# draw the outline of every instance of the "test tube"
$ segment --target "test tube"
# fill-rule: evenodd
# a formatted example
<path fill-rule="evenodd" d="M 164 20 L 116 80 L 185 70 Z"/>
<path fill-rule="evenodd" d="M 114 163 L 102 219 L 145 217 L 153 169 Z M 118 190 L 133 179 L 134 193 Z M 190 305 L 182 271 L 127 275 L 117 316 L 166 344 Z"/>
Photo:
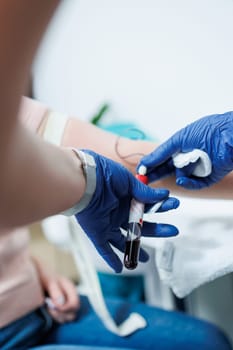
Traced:
<path fill-rule="evenodd" d="M 138 201 L 134 199 L 131 200 L 129 219 L 129 223 L 127 233 L 125 246 L 124 261 L 124 265 L 127 269 L 132 270 L 136 268 L 138 264 L 138 261 L 140 249 L 140 243 L 141 233 L 143 222 L 144 207 L 144 203 Z M 148 184 L 148 177 L 144 174 L 146 174 L 146 167 L 142 166 L 139 169 L 138 174 L 135 175 L 137 179 L 145 184 Z"/>

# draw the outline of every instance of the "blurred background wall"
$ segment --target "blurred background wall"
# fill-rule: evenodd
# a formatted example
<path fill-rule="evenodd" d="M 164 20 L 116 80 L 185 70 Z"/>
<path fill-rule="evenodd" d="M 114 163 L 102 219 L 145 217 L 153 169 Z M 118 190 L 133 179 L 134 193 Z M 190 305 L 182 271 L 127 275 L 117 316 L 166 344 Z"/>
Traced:
<path fill-rule="evenodd" d="M 142 127 L 162 140 L 188 122 L 205 115 L 233 110 L 233 47 L 232 43 L 233 23 L 233 0 L 227 0 L 100 0 L 64 0 L 51 24 L 41 48 L 34 70 L 34 92 L 36 97 L 59 110 L 77 115 L 81 118 L 88 119 L 103 101 L 109 101 L 113 106 L 117 117 L 137 121 Z"/>

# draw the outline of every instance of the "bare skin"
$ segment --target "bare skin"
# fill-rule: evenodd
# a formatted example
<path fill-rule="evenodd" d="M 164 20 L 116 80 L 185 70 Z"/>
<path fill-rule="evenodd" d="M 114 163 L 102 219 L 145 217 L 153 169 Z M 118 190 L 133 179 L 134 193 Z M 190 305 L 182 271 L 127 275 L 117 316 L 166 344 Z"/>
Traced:
<path fill-rule="evenodd" d="M 79 297 L 74 283 L 64 276 L 62 276 L 54 271 L 52 271 L 49 267 L 44 265 L 38 258 L 32 257 L 34 263 L 40 280 L 42 289 L 49 299 L 48 307 L 48 311 L 54 320 L 60 323 L 68 322 L 74 320 L 77 314 L 77 310 L 79 309 L 80 303 Z"/>

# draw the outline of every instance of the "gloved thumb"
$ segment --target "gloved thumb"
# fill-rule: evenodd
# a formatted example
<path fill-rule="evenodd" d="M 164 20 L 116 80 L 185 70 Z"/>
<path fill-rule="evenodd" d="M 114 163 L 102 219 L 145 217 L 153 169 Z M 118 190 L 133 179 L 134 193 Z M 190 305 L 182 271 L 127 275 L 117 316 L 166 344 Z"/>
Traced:
<path fill-rule="evenodd" d="M 151 168 L 154 168 L 165 162 L 170 158 L 176 153 L 180 151 L 180 146 L 178 140 L 178 133 L 175 134 L 175 135 L 170 138 L 165 142 L 159 146 L 151 153 L 143 157 L 139 163 L 137 167 L 137 171 L 141 165 L 143 165 L 147 167 L 148 172 L 150 172 Z"/>

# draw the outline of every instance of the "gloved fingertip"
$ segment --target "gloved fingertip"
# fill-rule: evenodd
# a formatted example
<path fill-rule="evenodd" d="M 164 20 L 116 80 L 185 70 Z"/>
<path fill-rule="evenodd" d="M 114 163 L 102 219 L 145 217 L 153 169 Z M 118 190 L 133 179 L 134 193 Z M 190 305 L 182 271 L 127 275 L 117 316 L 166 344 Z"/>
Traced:
<path fill-rule="evenodd" d="M 206 186 L 205 182 L 203 186 L 203 181 L 199 180 L 195 180 L 185 177 L 184 177 L 177 178 L 176 183 L 176 184 L 183 187 L 184 188 L 191 190 L 201 189 L 203 187 L 207 187 Z"/>
<path fill-rule="evenodd" d="M 149 260 L 149 256 L 147 252 L 143 249 L 140 249 L 139 260 L 142 262 L 147 262 Z"/>
<path fill-rule="evenodd" d="M 111 265 L 111 266 L 115 272 L 116 273 L 121 273 L 123 268 L 123 266 L 121 262 L 120 261 L 119 259 L 116 263 Z"/>
<path fill-rule="evenodd" d="M 178 235 L 179 233 L 179 229 L 178 231 L 177 227 L 174 226 L 174 231 L 173 229 L 172 235 L 173 237 Z"/>
<path fill-rule="evenodd" d="M 179 207 L 180 203 L 179 199 L 175 198 L 172 198 L 173 204 L 173 209 L 175 209 Z"/>
<path fill-rule="evenodd" d="M 168 227 L 164 226 L 164 229 L 159 232 L 156 236 L 157 237 L 174 237 L 178 235 L 179 233 L 179 231 L 176 226 L 170 225 L 169 226 L 169 230 Z"/>
<path fill-rule="evenodd" d="M 178 177 L 176 180 L 176 184 L 179 186 L 181 186 L 188 189 L 192 189 L 196 187 L 193 186 L 192 180 L 187 177 Z"/>
<path fill-rule="evenodd" d="M 174 237 L 178 235 L 179 233 L 178 229 L 174 228 L 175 229 L 171 230 L 168 232 L 158 235 L 157 237 L 168 237 L 166 238 L 170 237 Z"/>
<path fill-rule="evenodd" d="M 179 186 L 184 186 L 186 181 L 185 181 L 183 177 L 180 177 L 176 179 L 176 184 Z"/>
<path fill-rule="evenodd" d="M 114 268 L 115 273 L 119 274 L 120 273 L 122 272 L 123 266 L 122 266 L 119 268 L 120 267 Z"/>
<path fill-rule="evenodd" d="M 161 195 L 165 196 L 165 197 L 169 195 L 169 190 L 165 188 L 157 188 L 156 191 L 158 193 Z"/>

